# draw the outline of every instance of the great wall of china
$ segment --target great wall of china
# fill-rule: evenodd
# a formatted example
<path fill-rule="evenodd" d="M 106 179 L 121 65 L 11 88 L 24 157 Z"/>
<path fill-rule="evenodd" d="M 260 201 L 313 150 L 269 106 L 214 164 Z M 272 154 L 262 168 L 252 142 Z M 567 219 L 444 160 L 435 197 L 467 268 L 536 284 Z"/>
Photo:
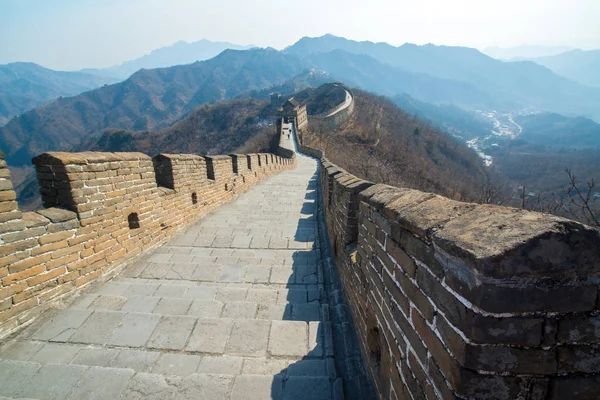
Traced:
<path fill-rule="evenodd" d="M 177 155 L 161 154 L 153 158 L 140 153 L 46 153 L 34 159 L 45 209 L 38 212 L 20 213 L 5 161 L 1 161 L 1 212 L 0 279 L 0 335 L 4 336 L 30 320 L 46 302 L 72 291 L 117 268 L 130 259 L 162 242 L 183 226 L 201 217 L 261 180 L 282 170 L 293 168 L 294 157 L 286 158 L 273 154 L 258 154 L 204 157 L 192 155 Z"/>
<path fill-rule="evenodd" d="M 46 209 L 21 214 L 4 160 L 0 166 L 0 334 L 4 339 L 0 354 L 0 396 L 42 398 L 48 390 L 57 398 L 83 398 L 87 387 L 97 387 L 101 374 L 116 382 L 102 394 L 117 398 L 155 398 L 157 392 L 174 397 L 211 394 L 208 398 L 354 398 L 411 399 L 597 399 L 600 392 L 600 300 L 599 296 L 600 232 L 578 223 L 553 216 L 504 207 L 463 203 L 433 194 L 364 181 L 335 166 L 318 150 L 296 145 L 293 125 L 282 138 L 278 153 L 222 156 L 160 155 L 153 158 L 137 153 L 46 153 L 34 159 Z M 49 386 L 41 389 L 27 381 Z"/>

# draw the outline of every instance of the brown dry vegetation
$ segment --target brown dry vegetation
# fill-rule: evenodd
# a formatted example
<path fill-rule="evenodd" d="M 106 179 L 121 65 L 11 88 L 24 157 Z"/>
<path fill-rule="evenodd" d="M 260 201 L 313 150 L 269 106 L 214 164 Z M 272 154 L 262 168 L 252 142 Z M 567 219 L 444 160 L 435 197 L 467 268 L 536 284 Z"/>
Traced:
<path fill-rule="evenodd" d="M 483 186 L 488 180 L 483 164 L 476 154 L 463 144 L 426 122 L 401 110 L 388 99 L 365 92 L 355 90 L 356 108 L 350 120 L 334 132 L 308 131 L 303 135 L 303 144 L 324 150 L 331 161 L 352 173 L 365 179 L 381 183 L 433 192 L 455 199 L 470 201 L 478 201 Z"/>
<path fill-rule="evenodd" d="M 251 138 L 260 133 L 269 136 L 274 136 L 275 125 L 268 126 L 270 110 L 267 102 L 250 99 L 243 99 L 202 106 L 193 111 L 184 118 L 166 129 L 156 131 L 136 132 L 117 130 L 108 131 L 92 142 L 83 144 L 81 148 L 97 151 L 136 151 L 145 153 L 152 156 L 161 153 L 218 154 L 227 154 L 243 146 Z"/>

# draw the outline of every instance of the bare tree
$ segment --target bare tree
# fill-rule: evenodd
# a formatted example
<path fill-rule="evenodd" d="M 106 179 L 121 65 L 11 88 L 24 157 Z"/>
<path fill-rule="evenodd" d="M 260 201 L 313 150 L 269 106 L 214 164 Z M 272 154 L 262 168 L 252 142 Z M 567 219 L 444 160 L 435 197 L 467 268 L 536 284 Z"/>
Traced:
<path fill-rule="evenodd" d="M 567 195 L 568 201 L 564 208 L 568 212 L 577 220 L 583 223 L 600 228 L 600 211 L 598 207 L 594 207 L 597 198 L 593 190 L 595 186 L 593 177 L 590 181 L 586 181 L 586 188 L 578 184 L 576 177 L 570 169 L 566 169 L 569 179 L 569 185 L 565 190 L 565 194 Z"/>
<path fill-rule="evenodd" d="M 552 195 L 550 199 L 546 201 L 543 200 L 541 192 L 538 192 L 534 203 L 527 204 L 525 208 L 529 210 L 547 213 L 566 217 L 600 229 L 600 202 L 596 203 L 597 197 L 594 191 L 595 183 L 593 179 L 586 181 L 584 186 L 577 179 L 575 175 L 570 169 L 566 169 L 569 181 L 568 185 L 563 189 L 562 193 Z M 524 196 L 519 198 L 524 203 Z"/>
<path fill-rule="evenodd" d="M 488 175 L 485 180 L 479 191 L 478 195 L 477 202 L 481 204 L 489 204 L 502 205 L 506 204 L 510 200 L 511 196 L 506 194 L 507 190 L 505 189 L 504 185 L 499 183 L 494 183 Z"/>

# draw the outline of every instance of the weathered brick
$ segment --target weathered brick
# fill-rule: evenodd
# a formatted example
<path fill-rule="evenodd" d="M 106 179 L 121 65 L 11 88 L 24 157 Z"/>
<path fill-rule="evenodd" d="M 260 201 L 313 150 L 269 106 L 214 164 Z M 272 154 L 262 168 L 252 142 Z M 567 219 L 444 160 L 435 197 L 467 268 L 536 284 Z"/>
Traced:
<path fill-rule="evenodd" d="M 6 287 L 0 288 L 0 300 L 6 299 L 7 298 L 21 291 L 26 289 L 28 286 L 25 282 L 18 282 L 14 284 Z"/>
<path fill-rule="evenodd" d="M 410 277 L 414 277 L 416 270 L 415 264 L 412 258 L 397 245 L 392 239 L 386 241 L 386 250 L 404 272 Z"/>
<path fill-rule="evenodd" d="M 74 246 L 81 243 L 89 241 L 96 238 L 97 237 L 97 233 L 93 232 L 94 233 L 84 234 L 79 234 L 79 231 L 74 238 L 70 239 L 68 239 L 68 245 L 70 246 Z"/>
<path fill-rule="evenodd" d="M 594 316 L 565 317 L 559 320 L 558 325 L 557 340 L 561 343 L 579 342 L 596 343 L 600 343 L 600 316 Z"/>
<path fill-rule="evenodd" d="M 466 342 L 450 325 L 443 317 L 438 316 L 436 323 L 437 330 L 441 335 L 444 342 L 454 357 L 460 365 L 473 370 L 505 373 L 549 375 L 557 373 L 556 349 L 525 348 L 502 346 L 477 345 Z"/>
<path fill-rule="evenodd" d="M 526 284 L 518 285 L 501 285 L 494 281 L 488 281 L 478 280 L 477 284 L 473 284 L 473 279 L 467 271 L 463 270 L 464 266 L 454 264 L 453 268 L 448 270 L 445 280 L 446 284 L 463 297 L 484 311 L 491 313 L 515 313 L 538 312 L 550 310 L 557 312 L 580 312 L 593 310 L 596 306 L 598 287 L 592 284 L 582 285 L 555 285 L 549 286 L 534 280 L 528 280 Z"/>
<path fill-rule="evenodd" d="M 97 270 L 85 275 L 80 277 L 75 280 L 76 287 L 80 287 L 92 281 L 101 275 L 102 270 Z"/>
<path fill-rule="evenodd" d="M 571 372 L 594 373 L 600 372 L 600 345 L 594 344 L 590 345 L 566 345 L 558 347 L 558 372 Z"/>
<path fill-rule="evenodd" d="M 46 233 L 46 227 L 39 227 L 37 228 L 28 229 L 17 232 L 6 233 L 2 235 L 2 239 L 5 243 L 9 243 L 21 241 L 32 238 L 37 238 Z"/>
<path fill-rule="evenodd" d="M 16 199 L 16 193 L 13 191 L 9 191 L 0 191 L 0 202 L 2 202 Z"/>
<path fill-rule="evenodd" d="M 27 228 L 41 227 L 50 224 L 50 221 L 45 217 L 36 212 L 27 212 L 22 214 L 22 218 Z"/>
<path fill-rule="evenodd" d="M 445 274 L 444 269 L 436 257 L 434 246 L 426 243 L 416 237 L 410 232 L 398 227 L 395 229 L 399 232 L 394 234 L 394 241 L 401 246 L 404 252 L 418 260 L 424 264 L 439 278 L 443 277 Z"/>
<path fill-rule="evenodd" d="M 427 357 L 427 348 L 408 321 L 399 309 L 392 304 L 391 310 L 390 311 L 393 317 L 392 321 L 388 321 L 394 328 L 399 330 L 396 336 L 399 337 L 405 337 L 407 342 L 420 360 L 425 364 Z"/>
<path fill-rule="evenodd" d="M 22 259 L 27 258 L 30 254 L 30 253 L 26 251 L 10 255 L 3 257 L 0 258 L 0 267 L 4 267 L 12 264 Z"/>
<path fill-rule="evenodd" d="M 17 210 L 16 210 L 8 212 L 0 213 L 0 223 L 3 223 L 8 221 L 17 220 L 21 218 L 23 214 L 19 211 Z"/>
<path fill-rule="evenodd" d="M 55 269 L 54 269 L 36 276 L 27 280 L 27 284 L 31 287 L 47 281 L 66 273 L 66 267 L 60 267 Z"/>
<path fill-rule="evenodd" d="M 401 360 L 400 364 L 401 368 L 400 370 L 405 382 L 406 382 L 410 393 L 416 398 L 423 399 L 425 398 L 425 392 L 422 385 L 413 375 L 413 371 L 409 367 L 406 360 Z"/>
<path fill-rule="evenodd" d="M 107 249 L 117 244 L 118 244 L 116 240 L 112 239 L 111 240 L 107 240 L 95 246 L 94 247 L 94 251 L 97 253 Z"/>
<path fill-rule="evenodd" d="M 590 375 L 586 376 L 566 376 L 553 379 L 551 380 L 549 394 L 547 398 L 549 400 L 578 399 L 579 400 L 597 400 L 600 392 L 600 375 Z"/>
<path fill-rule="evenodd" d="M 413 309 L 411 313 L 411 319 L 417 333 L 426 345 L 427 349 L 446 378 L 455 388 L 460 381 L 460 367 L 446 348 L 426 322 L 420 314 Z"/>
<path fill-rule="evenodd" d="M 3 201 L 1 202 L 0 203 L 0 213 L 3 213 L 11 211 L 16 210 L 18 209 L 18 205 L 16 201 Z"/>
<path fill-rule="evenodd" d="M 55 242 L 37 247 L 31 250 L 31 256 L 35 256 L 46 253 L 56 251 L 56 250 L 64 248 L 68 246 L 68 242 L 66 240 L 62 240 L 62 241 Z"/>
<path fill-rule="evenodd" d="M 13 189 L 13 186 L 11 181 L 6 179 L 0 179 L 0 191 L 8 191 Z"/>
<path fill-rule="evenodd" d="M 73 253 L 75 254 L 70 254 L 59 258 L 57 259 L 52 259 L 52 260 L 45 263 L 47 269 L 50 270 L 61 266 L 65 266 L 69 263 L 80 259 L 80 255 L 77 253 Z"/>
<path fill-rule="evenodd" d="M 7 222 L 3 223 L 0 223 L 0 235 L 3 234 L 7 234 L 5 233 L 12 232 L 21 231 L 25 229 L 25 222 L 22 220 L 14 220 L 12 221 Z"/>
<path fill-rule="evenodd" d="M 537 317 L 512 317 L 496 318 L 479 314 L 470 309 L 451 293 L 433 276 L 424 269 L 420 267 L 417 272 L 417 280 L 419 287 L 443 313 L 450 323 L 461 331 L 467 337 L 475 343 L 537 346 L 541 344 L 544 319 Z"/>
<path fill-rule="evenodd" d="M 4 312 L 0 312 L 0 322 L 3 322 L 28 310 L 38 305 L 38 300 L 34 298 L 30 299 L 14 305 Z"/>
<path fill-rule="evenodd" d="M 47 244 L 52 243 L 71 238 L 74 234 L 70 231 L 66 232 L 62 232 L 54 233 L 42 236 L 39 240 L 40 244 L 44 245 Z"/>
<path fill-rule="evenodd" d="M 38 300 L 41 304 L 53 298 L 61 295 L 67 293 L 75 288 L 74 282 L 70 281 L 61 285 L 56 287 L 45 291 L 37 295 Z"/>
<path fill-rule="evenodd" d="M 410 280 L 404 273 L 404 272 L 397 269 L 394 274 L 394 276 L 399 283 L 406 296 L 417 308 L 422 315 L 430 322 L 433 320 L 434 313 L 434 309 L 428 297 L 423 294 L 417 285 Z"/>
<path fill-rule="evenodd" d="M 53 251 L 51 255 L 52 259 L 56 259 L 75 253 L 77 253 L 83 250 L 83 244 L 78 244 L 80 245 L 70 246 L 60 249 Z"/>
<path fill-rule="evenodd" d="M 47 226 L 47 229 L 48 233 L 53 233 L 65 231 L 74 229 L 80 226 L 80 224 L 78 220 L 70 220 L 72 221 L 68 221 L 59 223 L 53 223 Z"/>
<path fill-rule="evenodd" d="M 16 262 L 12 264 L 8 267 L 10 273 L 15 273 L 31 268 L 35 266 L 44 264 L 46 262 L 51 259 L 51 254 L 46 254 L 44 255 L 38 256 L 24 259 L 24 260 Z"/>
<path fill-rule="evenodd" d="M 0 321 L 2 321 L 2 312 L 7 310 L 11 308 L 13 304 L 12 302 L 12 298 L 7 298 L 9 299 L 0 300 Z"/>
<path fill-rule="evenodd" d="M 392 280 L 391 276 L 385 271 L 383 274 L 385 288 L 389 291 L 391 298 L 397 305 L 401 308 L 405 315 L 409 315 L 410 311 L 410 302 L 402 292 L 398 284 Z"/>
<path fill-rule="evenodd" d="M 63 284 L 64 283 L 73 281 L 79 277 L 80 276 L 79 271 L 74 271 L 66 273 L 63 275 L 59 276 L 58 281 L 59 284 Z"/>
<path fill-rule="evenodd" d="M 18 304 L 22 302 L 35 297 L 39 294 L 50 288 L 56 287 L 59 284 L 55 281 L 50 281 L 41 284 L 35 287 L 29 287 L 25 290 L 21 291 L 13 296 L 13 303 Z"/>
<path fill-rule="evenodd" d="M 20 281 L 31 277 L 44 272 L 46 269 L 44 265 L 38 265 L 40 266 L 33 267 L 15 274 L 11 274 L 2 279 L 3 286 L 7 286 Z"/>

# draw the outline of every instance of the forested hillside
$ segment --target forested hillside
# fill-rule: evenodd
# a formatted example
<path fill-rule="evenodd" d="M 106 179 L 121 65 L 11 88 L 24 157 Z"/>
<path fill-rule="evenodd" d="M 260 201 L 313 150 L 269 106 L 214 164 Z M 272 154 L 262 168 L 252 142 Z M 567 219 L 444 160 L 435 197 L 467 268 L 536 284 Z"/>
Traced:
<path fill-rule="evenodd" d="M 152 156 L 161 153 L 208 154 L 229 154 L 245 144 L 247 140 L 264 130 L 269 132 L 272 137 L 275 133 L 275 127 L 269 118 L 272 114 L 272 110 L 268 108 L 268 102 L 249 99 L 243 99 L 209 105 L 204 105 L 189 113 L 186 117 L 167 128 L 155 131 L 135 131 L 111 130 L 104 132 L 101 136 L 81 145 L 81 149 L 97 151 L 127 151 L 142 152 Z"/>
<path fill-rule="evenodd" d="M 114 83 L 119 79 L 102 76 L 96 76 L 80 72 L 55 71 L 33 63 L 19 62 L 0 65 L 0 126 L 6 123 L 13 117 L 33 108 L 40 106 L 47 102 L 63 96 L 73 96 L 83 92 L 97 88 L 105 84 Z"/>
<path fill-rule="evenodd" d="M 49 150 L 65 150 L 77 145 L 81 141 L 100 134 L 107 128 L 130 130 L 152 130 L 167 127 L 188 112 L 203 104 L 233 98 L 246 91 L 265 88 L 282 83 L 303 71 L 302 63 L 294 56 L 285 55 L 272 49 L 259 49 L 244 51 L 227 50 L 213 59 L 192 64 L 152 70 L 140 70 L 124 82 L 104 87 L 70 98 L 59 99 L 40 108 L 27 112 L 0 129 L 0 148 L 6 153 L 9 165 L 28 165 L 33 156 Z"/>
<path fill-rule="evenodd" d="M 464 144 L 419 118 L 400 109 L 388 99 L 365 92 L 355 90 L 355 111 L 350 120 L 335 131 L 309 131 L 303 135 L 304 144 L 324 150 L 331 161 L 362 178 L 376 182 L 434 192 L 456 199 L 476 201 L 483 186 L 488 180 L 487 173 L 480 159 Z"/>

